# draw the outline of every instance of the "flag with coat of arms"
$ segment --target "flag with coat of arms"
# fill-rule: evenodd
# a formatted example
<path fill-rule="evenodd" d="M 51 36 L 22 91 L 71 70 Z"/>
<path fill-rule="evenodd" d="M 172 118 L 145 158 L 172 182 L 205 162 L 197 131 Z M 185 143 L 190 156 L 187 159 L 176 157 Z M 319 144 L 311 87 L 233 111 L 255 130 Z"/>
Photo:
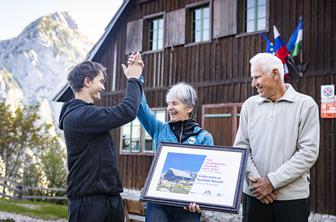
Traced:
<path fill-rule="evenodd" d="M 292 57 L 298 56 L 300 52 L 302 47 L 303 34 L 302 17 L 300 17 L 298 25 L 287 44 L 287 48 L 290 53 Z"/>

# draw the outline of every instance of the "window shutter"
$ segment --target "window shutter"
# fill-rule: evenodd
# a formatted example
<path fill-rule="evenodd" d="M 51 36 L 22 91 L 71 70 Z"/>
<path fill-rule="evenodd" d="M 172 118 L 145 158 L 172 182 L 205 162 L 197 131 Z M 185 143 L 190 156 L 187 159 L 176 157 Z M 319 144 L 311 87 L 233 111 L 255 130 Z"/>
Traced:
<path fill-rule="evenodd" d="M 128 54 L 132 52 L 138 51 L 142 51 L 142 47 L 143 29 L 143 20 L 141 19 L 133 21 L 127 23 L 126 49 L 125 53 Z"/>
<path fill-rule="evenodd" d="M 173 11 L 166 14 L 165 43 L 165 47 L 169 47 L 172 46 L 185 44 L 185 37 L 186 15 L 186 11 L 185 8 Z"/>
<path fill-rule="evenodd" d="M 214 0 L 214 15 L 213 20 L 214 18 L 213 25 L 213 38 L 223 37 L 226 36 L 233 35 L 237 33 L 237 0 Z"/>

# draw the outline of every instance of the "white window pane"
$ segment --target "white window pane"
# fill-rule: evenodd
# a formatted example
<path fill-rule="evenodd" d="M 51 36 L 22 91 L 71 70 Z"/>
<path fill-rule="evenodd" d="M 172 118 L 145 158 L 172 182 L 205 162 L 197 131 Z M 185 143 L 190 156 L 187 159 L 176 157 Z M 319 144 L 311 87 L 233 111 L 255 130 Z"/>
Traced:
<path fill-rule="evenodd" d="M 209 30 L 204 30 L 203 33 L 203 41 L 205 41 L 209 40 Z"/>
<path fill-rule="evenodd" d="M 158 37 L 158 31 L 154 31 L 153 34 L 152 41 L 156 41 Z"/>
<path fill-rule="evenodd" d="M 204 8 L 203 11 L 203 18 L 209 18 L 209 8 L 207 7 L 208 8 Z"/>
<path fill-rule="evenodd" d="M 155 39 L 152 43 L 152 50 L 156 50 L 157 48 L 157 41 Z"/>
<path fill-rule="evenodd" d="M 266 0 L 258 0 L 258 5 L 266 5 Z"/>
<path fill-rule="evenodd" d="M 257 26 L 258 24 L 258 28 L 256 29 L 261 30 L 265 30 L 266 28 L 266 20 L 264 17 L 263 19 L 259 19 L 258 22 Z"/>
<path fill-rule="evenodd" d="M 165 122 L 165 118 L 166 114 L 165 111 L 157 111 L 156 114 L 156 118 L 162 122 Z"/>
<path fill-rule="evenodd" d="M 133 127 L 132 132 L 132 140 L 136 140 L 140 138 L 140 127 Z"/>
<path fill-rule="evenodd" d="M 131 150 L 133 152 L 138 152 L 140 149 L 140 145 L 139 140 L 133 141 L 132 139 Z"/>
<path fill-rule="evenodd" d="M 203 24 L 203 31 L 205 29 L 209 29 L 209 19 L 204 19 Z"/>
<path fill-rule="evenodd" d="M 255 7 L 255 0 L 247 0 L 247 8 Z"/>
<path fill-rule="evenodd" d="M 266 16 L 266 6 L 259 6 L 258 9 L 258 18 L 265 18 Z"/>
<path fill-rule="evenodd" d="M 131 128 L 130 127 L 126 125 L 127 126 L 123 126 L 122 129 L 122 133 L 123 137 L 128 138 L 130 138 L 130 130 Z"/>
<path fill-rule="evenodd" d="M 145 133 L 145 138 L 147 139 L 151 139 L 149 140 L 153 139 L 151 137 L 147 132 L 146 130 Z"/>
<path fill-rule="evenodd" d="M 140 126 L 140 120 L 139 122 L 138 118 L 136 118 L 132 121 L 132 125 L 135 126 Z"/>
<path fill-rule="evenodd" d="M 247 32 L 251 32 L 255 31 L 254 25 L 254 21 L 248 21 L 247 23 L 246 30 Z"/>
<path fill-rule="evenodd" d="M 255 9 L 253 8 L 249 9 L 247 9 L 247 20 L 253 20 L 255 17 Z"/>
<path fill-rule="evenodd" d="M 201 31 L 201 21 L 196 21 L 195 24 L 195 31 L 197 32 Z"/>
<path fill-rule="evenodd" d="M 158 38 L 161 39 L 163 39 L 163 29 L 160 29 L 158 34 Z"/>
<path fill-rule="evenodd" d="M 163 29 L 163 19 L 159 19 L 159 29 Z"/>
<path fill-rule="evenodd" d="M 162 49 L 163 47 L 163 43 L 162 39 L 159 39 L 158 42 L 157 49 Z"/>
<path fill-rule="evenodd" d="M 196 11 L 195 9 L 195 20 L 200 20 L 201 18 L 201 10 L 197 9 Z"/>
<path fill-rule="evenodd" d="M 197 42 L 201 41 L 201 32 L 195 32 L 195 42 Z"/>

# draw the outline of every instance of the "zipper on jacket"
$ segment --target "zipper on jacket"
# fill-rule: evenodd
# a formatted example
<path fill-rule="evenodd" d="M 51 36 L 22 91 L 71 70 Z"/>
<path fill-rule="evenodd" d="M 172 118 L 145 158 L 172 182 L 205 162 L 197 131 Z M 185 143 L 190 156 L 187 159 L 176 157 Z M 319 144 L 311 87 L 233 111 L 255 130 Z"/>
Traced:
<path fill-rule="evenodd" d="M 179 143 L 183 143 L 182 142 L 181 139 L 182 141 L 183 129 L 183 124 L 182 122 L 182 127 L 179 140 Z"/>

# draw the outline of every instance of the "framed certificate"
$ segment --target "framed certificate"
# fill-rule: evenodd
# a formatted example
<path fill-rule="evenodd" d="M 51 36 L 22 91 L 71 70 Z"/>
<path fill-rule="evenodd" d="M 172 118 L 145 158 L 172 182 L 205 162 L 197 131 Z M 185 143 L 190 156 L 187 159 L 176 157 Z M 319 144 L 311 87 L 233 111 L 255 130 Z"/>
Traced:
<path fill-rule="evenodd" d="M 142 201 L 175 206 L 186 206 L 195 201 L 203 210 L 224 211 L 225 212 L 238 213 L 239 209 L 243 183 L 246 167 L 248 150 L 240 148 L 215 146 L 191 145 L 187 144 L 161 143 L 159 150 L 153 161 L 140 198 Z"/>

